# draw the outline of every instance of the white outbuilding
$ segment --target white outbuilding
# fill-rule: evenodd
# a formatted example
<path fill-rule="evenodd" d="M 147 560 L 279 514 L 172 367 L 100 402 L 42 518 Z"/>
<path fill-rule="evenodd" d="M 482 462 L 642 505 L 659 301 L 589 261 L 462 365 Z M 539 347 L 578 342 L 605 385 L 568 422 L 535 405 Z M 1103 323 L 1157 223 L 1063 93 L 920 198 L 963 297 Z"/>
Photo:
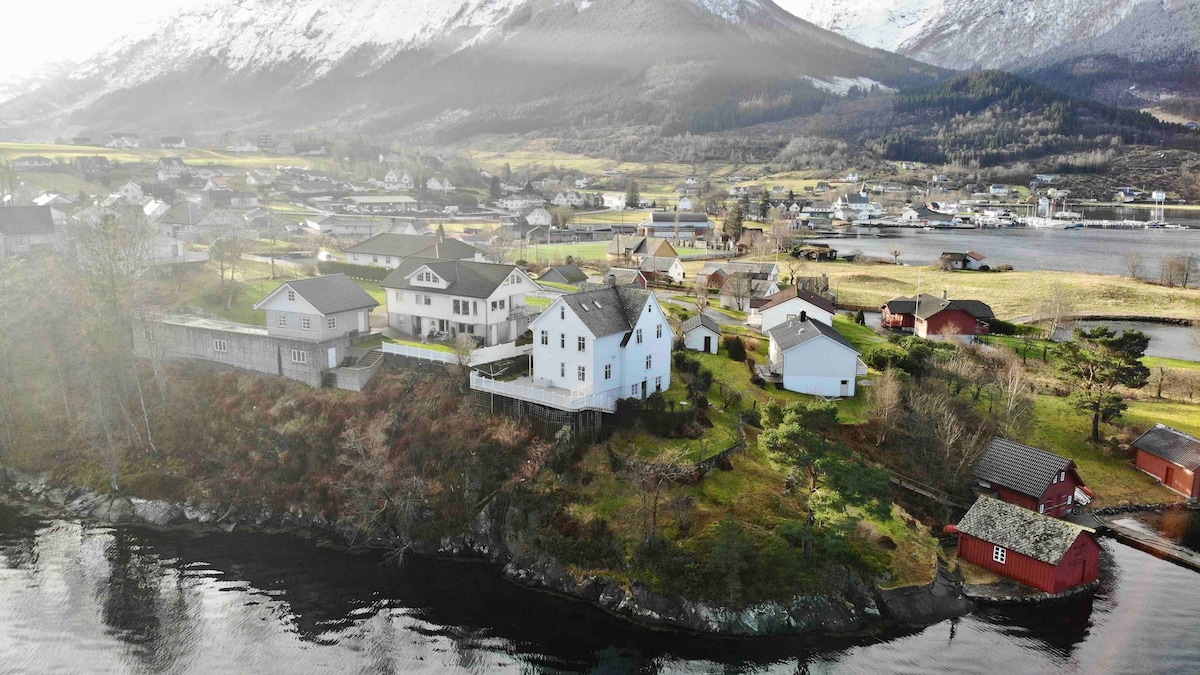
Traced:
<path fill-rule="evenodd" d="M 683 323 L 681 330 L 685 348 L 694 351 L 699 351 L 717 354 L 721 335 L 719 324 L 713 319 L 702 314 L 698 314 Z"/>

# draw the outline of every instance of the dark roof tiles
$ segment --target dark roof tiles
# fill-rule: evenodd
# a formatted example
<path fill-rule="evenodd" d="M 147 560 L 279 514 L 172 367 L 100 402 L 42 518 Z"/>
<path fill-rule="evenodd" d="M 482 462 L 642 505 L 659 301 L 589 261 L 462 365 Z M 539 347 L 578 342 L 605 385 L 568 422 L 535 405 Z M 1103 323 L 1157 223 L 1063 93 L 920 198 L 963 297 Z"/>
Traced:
<path fill-rule="evenodd" d="M 975 478 L 1036 498 L 1040 499 L 1057 475 L 1075 467 L 1071 460 L 1040 449 L 996 437 L 990 443 L 985 453 L 975 467 Z"/>
<path fill-rule="evenodd" d="M 1133 447 L 1181 466 L 1190 471 L 1200 470 L 1200 439 L 1184 433 L 1162 424 L 1157 424 L 1133 442 Z"/>
<path fill-rule="evenodd" d="M 293 290 L 320 313 L 325 316 L 366 308 L 376 307 L 380 304 L 358 284 L 344 275 L 332 275 L 289 281 L 283 284 Z"/>

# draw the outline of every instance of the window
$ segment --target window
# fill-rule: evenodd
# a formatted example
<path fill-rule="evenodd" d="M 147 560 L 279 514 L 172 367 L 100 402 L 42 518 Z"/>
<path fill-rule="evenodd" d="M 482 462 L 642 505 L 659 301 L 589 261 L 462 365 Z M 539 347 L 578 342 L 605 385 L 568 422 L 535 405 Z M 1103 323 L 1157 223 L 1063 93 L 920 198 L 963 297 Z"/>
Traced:
<path fill-rule="evenodd" d="M 636 331 L 636 344 L 643 344 L 643 331 L 639 327 Z"/>
<path fill-rule="evenodd" d="M 586 366 L 577 366 L 577 377 L 578 381 L 582 382 L 586 381 Z"/>
<path fill-rule="evenodd" d="M 631 386 L 631 396 L 637 397 L 638 393 L 638 386 L 639 385 L 635 384 Z"/>
<path fill-rule="evenodd" d="M 279 315 L 277 318 L 277 326 L 280 328 L 288 328 L 288 317 L 285 315 Z"/>
<path fill-rule="evenodd" d="M 288 301 L 293 303 L 296 299 L 296 295 L 294 290 L 289 289 L 287 295 Z"/>
<path fill-rule="evenodd" d="M 213 342 L 213 348 L 215 352 L 222 353 L 228 353 L 228 345 L 226 340 L 222 339 L 215 339 Z"/>
<path fill-rule="evenodd" d="M 565 320 L 565 305 L 560 307 L 560 320 Z"/>
<path fill-rule="evenodd" d="M 397 303 L 403 303 L 403 295 L 401 291 L 396 291 L 395 294 L 395 299 Z"/>
<path fill-rule="evenodd" d="M 541 344 L 548 347 L 549 341 L 549 333 L 545 330 L 541 330 L 540 335 Z"/>
<path fill-rule="evenodd" d="M 291 350 L 291 362 L 299 364 L 303 364 L 307 363 L 307 352 L 300 350 Z"/>
<path fill-rule="evenodd" d="M 652 368 L 652 355 L 647 355 L 646 358 L 645 364 L 646 366 L 647 371 L 648 370 Z"/>
<path fill-rule="evenodd" d="M 1065 481 L 1065 472 L 1060 472 L 1059 475 L 1059 482 L 1061 482 Z"/>
<path fill-rule="evenodd" d="M 377 264 L 379 261 L 379 260 L 378 256 L 372 256 L 372 262 Z"/>
<path fill-rule="evenodd" d="M 605 364 L 604 369 L 604 379 L 609 381 L 612 377 L 612 364 Z"/>
<path fill-rule="evenodd" d="M 306 331 L 311 330 L 311 319 L 307 317 L 301 317 L 301 328 Z"/>
<path fill-rule="evenodd" d="M 582 336 L 577 338 L 577 345 L 578 351 L 582 352 L 586 351 L 586 338 Z"/>
<path fill-rule="evenodd" d="M 560 377 L 565 377 L 565 363 L 560 363 Z"/>
<path fill-rule="evenodd" d="M 1004 548 L 999 546 L 995 546 L 993 553 L 993 561 L 1002 564 L 1006 564 L 1007 554 L 1007 550 Z"/>
<path fill-rule="evenodd" d="M 1069 494 L 1066 497 L 1066 504 L 1070 506 L 1073 502 L 1073 495 Z"/>
<path fill-rule="evenodd" d="M 662 324 L 658 324 L 657 326 L 656 337 L 658 338 L 662 338 L 663 336 L 663 328 Z"/>
<path fill-rule="evenodd" d="M 385 263 L 390 265 L 392 261 L 391 257 L 390 256 L 386 256 L 388 257 L 385 257 Z"/>
<path fill-rule="evenodd" d="M 454 299 L 452 311 L 454 315 L 469 315 L 470 306 L 469 305 L 469 301 Z"/>
<path fill-rule="evenodd" d="M 337 321 L 336 317 L 329 317 L 327 320 L 327 328 L 332 330 L 337 328 Z"/>
<path fill-rule="evenodd" d="M 560 347 L 561 349 L 565 349 L 565 342 L 566 344 L 565 338 L 565 334 L 560 334 Z"/>
<path fill-rule="evenodd" d="M 655 381 L 656 391 L 662 391 L 662 376 L 658 376 Z"/>
<path fill-rule="evenodd" d="M 1046 513 L 1045 512 L 1045 505 L 1040 503 L 1039 502 L 1038 508 L 1038 512 L 1042 514 Z"/>
<path fill-rule="evenodd" d="M 502 299 L 498 301 L 499 309 L 503 310 L 506 306 L 506 301 Z"/>
<path fill-rule="evenodd" d="M 359 255 L 356 253 L 352 255 L 353 260 L 358 261 L 359 259 Z"/>

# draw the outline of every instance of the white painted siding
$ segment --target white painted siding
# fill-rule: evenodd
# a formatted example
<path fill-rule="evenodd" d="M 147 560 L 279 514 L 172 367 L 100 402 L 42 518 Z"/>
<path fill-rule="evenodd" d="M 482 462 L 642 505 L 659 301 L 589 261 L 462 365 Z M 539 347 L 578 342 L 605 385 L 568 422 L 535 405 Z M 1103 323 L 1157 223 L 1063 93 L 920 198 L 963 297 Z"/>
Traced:
<path fill-rule="evenodd" d="M 709 352 L 713 354 L 717 354 L 719 349 L 720 335 L 703 326 L 700 326 L 685 334 L 684 337 L 684 345 L 686 349 L 697 351 L 704 351 L 705 337 L 710 337 L 710 345 Z"/>
<path fill-rule="evenodd" d="M 761 330 L 765 333 L 777 326 L 799 316 L 801 312 L 806 312 L 808 317 L 829 325 L 833 325 L 833 314 L 799 298 L 793 298 L 781 304 L 761 312 L 762 318 Z"/>
<path fill-rule="evenodd" d="M 828 338 L 818 337 L 794 347 L 783 354 L 783 383 L 786 390 L 805 394 L 825 396 L 855 396 L 859 357 L 856 352 Z M 773 341 L 771 347 L 772 360 L 776 361 L 778 352 Z"/>

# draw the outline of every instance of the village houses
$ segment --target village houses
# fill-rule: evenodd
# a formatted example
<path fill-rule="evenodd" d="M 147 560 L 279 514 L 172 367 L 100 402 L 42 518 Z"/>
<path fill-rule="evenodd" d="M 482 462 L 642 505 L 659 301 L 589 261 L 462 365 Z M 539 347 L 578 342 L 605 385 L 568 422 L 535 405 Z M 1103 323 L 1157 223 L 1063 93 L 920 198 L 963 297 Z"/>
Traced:
<path fill-rule="evenodd" d="M 454 239 L 442 238 L 432 235 L 385 234 L 379 234 L 347 248 L 343 252 L 348 263 L 352 264 L 397 269 L 406 259 L 415 257 L 437 259 L 482 261 L 484 257 L 483 252 L 468 244 Z"/>
<path fill-rule="evenodd" d="M 951 300 L 944 291 L 941 298 L 927 294 L 893 299 L 881 308 L 882 314 L 881 325 L 887 329 L 909 332 L 926 339 L 938 339 L 949 336 L 970 341 L 974 336 L 987 334 L 990 329 L 989 321 L 995 320 L 994 314 L 989 305 L 977 300 Z"/>
<path fill-rule="evenodd" d="M 473 335 L 481 346 L 488 347 L 515 341 L 527 330 L 530 314 L 526 307 L 527 294 L 541 291 L 541 287 L 516 266 L 461 260 L 409 257 L 380 283 L 387 295 L 387 308 L 390 327 L 410 337 L 452 340 L 459 335 Z"/>

